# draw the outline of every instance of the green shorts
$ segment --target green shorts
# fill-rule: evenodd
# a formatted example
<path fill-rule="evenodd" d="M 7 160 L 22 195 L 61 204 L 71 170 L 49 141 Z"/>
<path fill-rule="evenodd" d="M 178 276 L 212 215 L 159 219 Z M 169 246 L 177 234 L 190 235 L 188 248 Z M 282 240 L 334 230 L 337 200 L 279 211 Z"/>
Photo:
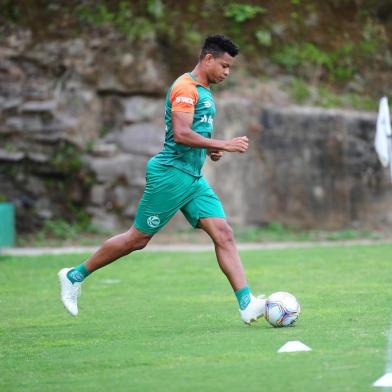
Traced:
<path fill-rule="evenodd" d="M 195 177 L 171 166 L 166 166 L 159 163 L 152 158 L 148 161 L 146 171 L 146 187 L 138 206 L 135 219 L 134 226 L 140 231 L 147 234 L 155 234 L 166 225 L 179 209 L 191 225 L 196 228 L 198 225 L 199 219 L 212 217 L 225 218 L 225 214 L 220 200 L 203 177 Z"/>

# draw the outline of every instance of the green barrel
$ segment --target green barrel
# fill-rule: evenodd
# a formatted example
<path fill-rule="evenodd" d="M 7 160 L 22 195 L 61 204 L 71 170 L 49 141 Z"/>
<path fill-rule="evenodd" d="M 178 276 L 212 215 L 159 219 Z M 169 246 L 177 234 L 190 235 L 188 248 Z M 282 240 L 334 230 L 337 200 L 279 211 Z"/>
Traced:
<path fill-rule="evenodd" d="M 0 247 L 13 247 L 15 240 L 15 209 L 13 204 L 9 203 L 5 203 L 1 202 L 0 205 Z"/>

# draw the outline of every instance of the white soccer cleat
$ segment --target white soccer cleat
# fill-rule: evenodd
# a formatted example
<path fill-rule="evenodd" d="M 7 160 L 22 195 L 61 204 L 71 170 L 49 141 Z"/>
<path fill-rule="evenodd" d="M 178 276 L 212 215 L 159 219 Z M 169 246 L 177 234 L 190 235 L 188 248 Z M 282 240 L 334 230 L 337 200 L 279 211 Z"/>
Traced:
<path fill-rule="evenodd" d="M 64 306 L 69 313 L 73 316 L 78 316 L 78 311 L 77 300 L 81 293 L 81 283 L 75 282 L 74 284 L 68 279 L 67 274 L 72 268 L 62 268 L 58 273 L 61 289 L 61 299 Z"/>
<path fill-rule="evenodd" d="M 248 305 L 244 310 L 240 310 L 240 315 L 243 322 L 249 325 L 265 315 L 265 307 L 266 301 L 267 299 L 265 295 L 260 295 L 256 297 L 251 294 L 250 295 L 251 300 Z"/>

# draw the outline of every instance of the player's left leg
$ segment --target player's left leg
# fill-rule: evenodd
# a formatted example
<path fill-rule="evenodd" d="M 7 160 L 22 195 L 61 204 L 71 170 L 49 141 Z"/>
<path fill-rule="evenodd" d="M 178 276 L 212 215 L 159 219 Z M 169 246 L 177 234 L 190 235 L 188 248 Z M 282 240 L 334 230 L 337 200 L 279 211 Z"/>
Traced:
<path fill-rule="evenodd" d="M 245 275 L 244 268 L 241 261 L 234 238 L 233 231 L 230 226 L 224 218 L 205 218 L 199 220 L 199 227 L 203 229 L 211 238 L 214 243 L 216 256 L 219 265 L 229 281 L 237 298 L 240 309 L 241 318 L 246 324 L 250 324 L 264 315 L 265 305 L 265 296 L 255 297 L 250 291 Z"/>
<path fill-rule="evenodd" d="M 251 294 L 246 278 L 244 270 L 237 248 L 232 229 L 226 220 L 224 210 L 218 197 L 210 187 L 203 177 L 197 183 L 193 199 L 182 208 L 181 210 L 193 227 L 198 227 L 204 230 L 211 238 L 214 243 L 217 260 L 221 269 L 229 281 L 236 295 L 240 308 L 241 318 L 245 323 L 249 323 L 264 315 L 265 299 L 260 297 L 256 297 Z"/>
<path fill-rule="evenodd" d="M 240 308 L 240 314 L 242 319 L 245 323 L 250 324 L 264 315 L 265 305 L 265 296 L 254 297 L 251 293 L 245 275 L 244 269 L 238 252 L 232 229 L 225 219 L 212 217 L 199 220 L 199 227 L 203 229 L 210 236 L 214 243 L 217 259 L 220 267 L 229 281 L 236 295 Z"/>
<path fill-rule="evenodd" d="M 218 263 L 222 271 L 226 276 L 230 283 L 234 291 L 237 291 L 248 285 L 247 284 L 245 273 L 237 248 L 232 229 L 224 218 L 204 218 L 199 220 L 199 227 L 205 231 L 211 238 L 214 244 Z"/>

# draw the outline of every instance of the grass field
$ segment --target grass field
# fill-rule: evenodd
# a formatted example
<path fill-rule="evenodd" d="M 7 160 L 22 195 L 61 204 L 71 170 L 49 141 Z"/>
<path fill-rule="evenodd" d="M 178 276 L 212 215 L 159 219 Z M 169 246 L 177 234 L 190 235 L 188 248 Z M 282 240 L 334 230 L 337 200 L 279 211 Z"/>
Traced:
<path fill-rule="evenodd" d="M 82 260 L 81 256 L 0 257 L 0 391 L 239 391 L 377 391 L 371 384 L 385 373 L 389 331 L 392 313 L 392 292 L 391 275 L 392 245 L 251 251 L 241 253 L 253 292 L 291 291 L 300 300 L 303 311 L 297 324 L 294 328 L 274 329 L 263 320 L 249 328 L 240 322 L 236 302 L 211 253 L 155 253 L 141 252 L 125 258 L 89 277 L 84 285 L 77 318 L 70 317 L 61 306 L 56 273 L 59 268 Z M 278 349 L 288 340 L 299 340 L 312 348 L 311 352 L 277 353 Z"/>

